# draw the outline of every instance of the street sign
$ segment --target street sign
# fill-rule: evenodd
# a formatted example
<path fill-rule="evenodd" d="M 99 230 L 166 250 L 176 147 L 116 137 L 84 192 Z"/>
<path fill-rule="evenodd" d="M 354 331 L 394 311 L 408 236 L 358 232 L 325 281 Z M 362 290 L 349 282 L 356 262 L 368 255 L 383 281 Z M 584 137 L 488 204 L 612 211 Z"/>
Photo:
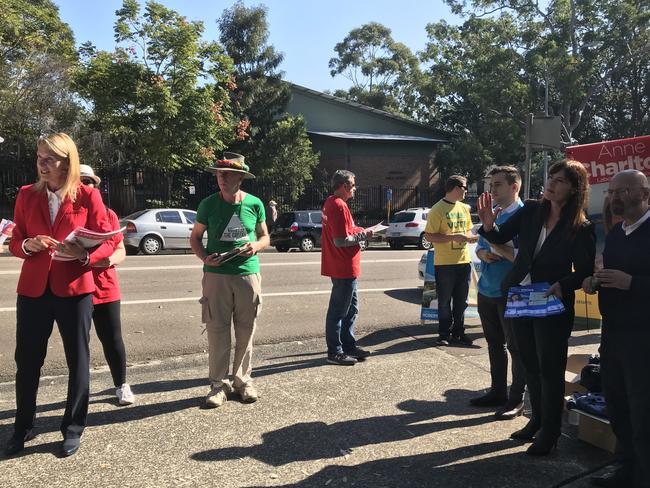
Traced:
<path fill-rule="evenodd" d="M 194 187 L 193 185 L 188 187 L 190 196 L 191 195 L 195 195 L 196 193 L 195 185 Z"/>

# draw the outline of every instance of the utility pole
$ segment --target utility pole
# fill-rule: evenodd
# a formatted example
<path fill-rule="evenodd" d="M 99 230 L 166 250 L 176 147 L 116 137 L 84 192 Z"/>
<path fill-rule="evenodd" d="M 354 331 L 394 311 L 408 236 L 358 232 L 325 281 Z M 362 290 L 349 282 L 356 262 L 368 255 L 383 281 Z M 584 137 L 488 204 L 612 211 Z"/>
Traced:
<path fill-rule="evenodd" d="M 544 189 L 546 186 L 548 175 L 548 168 L 549 158 L 548 151 L 544 150 L 543 153 L 543 179 Z M 548 71 L 545 78 L 545 100 L 544 104 L 545 110 L 545 116 L 548 117 L 549 115 L 549 100 L 548 77 Z"/>

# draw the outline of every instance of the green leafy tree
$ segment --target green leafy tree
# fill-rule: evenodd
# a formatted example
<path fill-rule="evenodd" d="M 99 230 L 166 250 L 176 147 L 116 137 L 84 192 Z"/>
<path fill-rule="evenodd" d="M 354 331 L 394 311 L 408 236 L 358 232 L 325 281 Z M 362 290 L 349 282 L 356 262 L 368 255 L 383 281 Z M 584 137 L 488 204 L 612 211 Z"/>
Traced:
<path fill-rule="evenodd" d="M 429 39 L 426 48 L 421 55 L 423 61 L 429 65 L 420 87 L 422 103 L 427 109 L 419 113 L 422 119 L 456 134 L 450 146 L 436 153 L 436 164 L 444 176 L 454 172 L 468 175 L 472 180 L 480 179 L 485 168 L 493 164 L 515 164 L 523 160 L 523 138 L 526 130 L 523 123 L 536 94 L 530 87 L 524 70 L 525 62 L 517 46 L 523 41 L 514 27 L 514 19 L 506 15 L 500 18 L 470 19 L 460 26 L 452 26 L 444 22 L 427 25 L 427 32 Z"/>
<path fill-rule="evenodd" d="M 406 45 L 395 41 L 392 37 L 390 29 L 376 22 L 372 22 L 351 30 L 342 42 L 337 43 L 334 49 L 338 56 L 330 59 L 329 64 L 331 77 L 341 75 L 349 79 L 353 85 L 348 91 L 340 90 L 334 93 L 339 96 L 383 110 L 410 115 L 415 111 L 417 102 L 416 89 L 420 72 L 417 58 Z"/>
<path fill-rule="evenodd" d="M 88 136 L 85 148 L 87 155 L 92 153 L 104 164 L 124 163 L 136 167 L 155 167 L 161 169 L 198 168 L 207 166 L 234 139 L 235 125 L 229 106 L 229 90 L 232 86 L 232 62 L 217 44 L 202 41 L 203 24 L 186 18 L 158 3 L 149 0 L 142 13 L 137 0 L 125 0 L 121 9 L 116 12 L 115 35 L 117 46 L 114 52 L 98 51 L 88 42 L 81 48 L 82 62 L 76 78 L 76 89 L 92 108 L 87 115 Z"/>
<path fill-rule="evenodd" d="M 606 126 L 599 122 L 600 130 L 595 131 L 591 119 L 611 110 L 606 104 L 613 102 L 610 91 L 616 86 L 632 84 L 636 89 L 622 106 L 634 107 L 628 126 L 634 131 L 647 120 L 647 97 L 640 96 L 643 84 L 639 78 L 650 63 L 650 39 L 648 35 L 650 16 L 647 0 L 550 0 L 544 8 L 535 0 L 446 0 L 455 12 L 472 18 L 511 15 L 517 20 L 515 26 L 524 42 L 518 46 L 526 61 L 525 71 L 531 87 L 549 86 L 551 114 L 560 115 L 563 120 L 563 138 L 568 143 L 577 139 L 584 143 L 585 136 L 611 136 L 604 130 Z M 538 103 L 531 111 L 542 109 Z"/>
<path fill-rule="evenodd" d="M 291 95 L 289 87 L 282 79 L 283 73 L 278 69 L 284 57 L 268 44 L 269 32 L 265 6 L 247 7 L 240 2 L 225 10 L 218 21 L 220 32 L 220 41 L 226 52 L 233 60 L 236 87 L 231 94 L 234 113 L 239 120 L 237 138 L 231 148 L 248 156 L 255 165 L 255 173 L 264 180 L 289 182 L 292 187 L 292 199 L 296 200 L 304 188 L 305 183 L 311 181 L 313 170 L 318 163 L 318 155 L 312 151 L 303 118 L 289 116 L 285 111 Z"/>
<path fill-rule="evenodd" d="M 420 115 L 426 120 L 436 120 L 457 133 L 455 148 L 462 154 L 466 147 L 474 148 L 479 144 L 484 154 L 484 165 L 523 162 L 525 135 L 523 122 L 527 114 L 544 112 L 544 90 L 548 85 L 550 114 L 562 116 L 564 144 L 641 134 L 648 126 L 648 68 L 649 64 L 648 17 L 647 0 L 597 0 L 586 2 L 575 0 L 551 0 L 543 7 L 534 0 L 446 0 L 454 12 L 467 18 L 461 26 L 451 26 L 442 22 L 427 26 L 429 40 L 421 58 L 428 66 L 420 88 L 423 106 L 429 109 Z M 471 174 L 473 163 L 468 161 L 466 171 Z"/>
<path fill-rule="evenodd" d="M 77 61 L 73 34 L 68 25 L 61 21 L 57 7 L 49 0 L 5 0 L 0 11 L 0 135 L 6 139 L 4 147 L 20 159 L 31 156 L 34 149 L 34 140 L 38 135 L 55 130 L 70 130 L 74 123 L 78 112 L 70 86 L 70 78 Z"/>

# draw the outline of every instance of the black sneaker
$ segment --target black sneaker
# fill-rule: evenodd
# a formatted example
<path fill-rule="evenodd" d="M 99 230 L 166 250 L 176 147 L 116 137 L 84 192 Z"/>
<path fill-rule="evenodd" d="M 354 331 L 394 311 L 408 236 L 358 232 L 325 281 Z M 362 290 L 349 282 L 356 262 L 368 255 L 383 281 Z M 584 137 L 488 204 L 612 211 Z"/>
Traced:
<path fill-rule="evenodd" d="M 449 344 L 449 338 L 445 336 L 440 336 L 437 340 L 436 345 L 439 346 L 448 346 Z"/>
<path fill-rule="evenodd" d="M 346 355 L 356 359 L 359 361 L 365 360 L 369 355 L 370 357 L 371 352 L 367 350 L 365 350 L 359 347 L 355 347 L 353 350 L 345 352 Z"/>
<path fill-rule="evenodd" d="M 463 333 L 459 336 L 452 336 L 450 342 L 454 344 L 459 344 L 467 346 L 469 346 L 473 345 L 473 341 L 470 337 Z"/>
<path fill-rule="evenodd" d="M 338 353 L 336 354 L 328 355 L 327 360 L 328 363 L 337 365 L 352 366 L 358 362 L 356 358 L 343 353 Z"/>

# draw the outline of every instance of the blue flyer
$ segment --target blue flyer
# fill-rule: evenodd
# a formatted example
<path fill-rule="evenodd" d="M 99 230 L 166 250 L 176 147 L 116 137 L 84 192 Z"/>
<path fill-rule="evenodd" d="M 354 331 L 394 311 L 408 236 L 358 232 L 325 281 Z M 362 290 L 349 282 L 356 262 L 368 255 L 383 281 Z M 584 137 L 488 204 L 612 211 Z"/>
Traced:
<path fill-rule="evenodd" d="M 520 317 L 539 318 L 560 314 L 564 312 L 565 308 L 562 302 L 555 295 L 545 296 L 550 287 L 549 283 L 543 282 L 528 285 L 512 287 L 508 290 L 508 294 L 505 313 L 505 318 L 516 318 Z"/>

